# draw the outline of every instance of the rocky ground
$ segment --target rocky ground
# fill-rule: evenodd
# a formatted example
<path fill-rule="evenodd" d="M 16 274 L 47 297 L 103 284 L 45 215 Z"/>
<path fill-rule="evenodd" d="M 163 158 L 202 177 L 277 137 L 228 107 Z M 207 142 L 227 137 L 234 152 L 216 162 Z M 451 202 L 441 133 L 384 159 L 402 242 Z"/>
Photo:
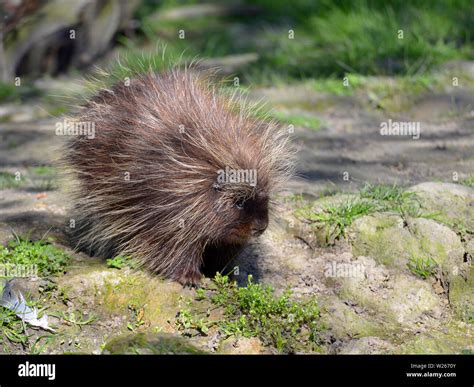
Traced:
<path fill-rule="evenodd" d="M 449 87 L 408 98 L 393 109 L 382 106 L 378 96 L 362 92 L 341 96 L 328 95 L 304 85 L 254 90 L 252 96 L 265 98 L 278 111 L 318 118 L 322 124 L 317 129 L 294 125 L 294 142 L 298 149 L 297 174 L 279 200 L 279 207 L 271 227 L 259 240 L 252 243 L 235 263 L 240 269 L 235 278 L 244 286 L 250 273 L 257 283 L 273 285 L 277 294 L 290 287 L 295 301 L 315 297 L 320 307 L 321 329 L 317 353 L 471 353 L 474 349 L 474 274 L 471 262 L 474 252 L 474 188 L 460 183 L 474 172 L 474 99 L 471 87 Z M 45 279 L 15 281 L 15 286 L 38 302 L 56 329 L 54 333 L 28 327 L 22 332 L 28 339 L 18 342 L 2 337 L 4 352 L 80 353 L 159 353 L 178 352 L 271 353 L 275 350 L 257 337 L 226 336 L 215 330 L 182 336 L 176 321 L 186 299 L 199 309 L 195 291 L 128 267 L 114 268 L 104 260 L 72 251 L 67 238 L 69 198 L 67 182 L 58 176 L 54 167 L 64 138 L 55 136 L 54 126 L 61 118 L 51 117 L 50 108 L 39 98 L 20 107 L 15 104 L 0 106 L 0 164 L 2 175 L 0 195 L 0 243 L 5 244 L 12 239 L 12 232 L 35 239 L 53 237 L 55 244 L 72 257 L 64 273 Z M 408 206 L 381 206 L 360 212 L 342 227 L 339 223 L 324 222 L 316 216 L 364 199 L 361 190 L 366 182 L 376 185 L 396 183 L 402 187 Z M 379 135 L 380 123 L 389 119 L 421 122 L 421 138 L 417 140 L 401 136 L 388 138 Z M 473 64 L 465 63 L 445 69 L 474 80 Z M 41 86 L 53 95 L 71 80 L 45 81 Z M 347 213 L 343 213 L 337 220 L 345 220 Z"/>

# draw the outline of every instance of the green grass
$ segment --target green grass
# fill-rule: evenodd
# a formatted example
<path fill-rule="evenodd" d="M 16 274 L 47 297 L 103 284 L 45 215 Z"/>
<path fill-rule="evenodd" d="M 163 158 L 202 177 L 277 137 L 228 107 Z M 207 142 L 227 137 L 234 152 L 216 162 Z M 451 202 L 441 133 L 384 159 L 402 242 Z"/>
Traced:
<path fill-rule="evenodd" d="M 363 198 L 374 200 L 382 202 L 397 203 L 402 202 L 405 198 L 405 190 L 401 187 L 394 184 L 393 186 L 383 185 L 375 185 L 367 184 L 360 190 L 360 196 Z"/>
<path fill-rule="evenodd" d="M 335 81 L 329 80 L 319 88 L 332 90 L 343 95 L 352 92 L 350 88 L 342 88 L 338 83 L 346 73 L 368 75 L 419 75 L 447 60 L 472 58 L 474 51 L 472 39 L 474 35 L 474 15 L 469 0 L 457 0 L 432 3 L 420 1 L 407 3 L 397 0 L 382 2 L 366 0 L 353 1 L 345 0 L 332 1 L 326 0 L 315 2 L 304 0 L 287 1 L 283 0 L 247 0 L 263 7 L 263 11 L 253 17 L 203 17 L 186 20 L 161 20 L 153 14 L 161 9 L 195 3 L 195 1 L 183 1 L 167 0 L 158 4 L 147 0 L 136 13 L 141 22 L 141 35 L 132 42 L 126 38 L 121 38 L 129 68 L 140 67 L 162 69 L 168 65 L 161 60 L 161 51 L 157 47 L 166 45 L 166 55 L 172 62 L 200 57 L 215 57 L 252 52 L 258 53 L 259 61 L 236 71 L 243 82 L 271 85 L 308 78 L 338 77 Z M 151 54 L 151 58 L 141 58 L 141 46 L 159 53 Z M 182 28 L 186 34 L 185 39 L 178 39 L 178 32 Z M 294 39 L 289 39 L 288 32 L 291 28 L 295 33 Z M 398 30 L 403 30 L 403 39 L 398 38 Z"/>
<path fill-rule="evenodd" d="M 144 316 L 144 308 L 145 307 L 132 304 L 128 306 L 128 308 L 131 313 L 131 321 L 127 323 L 127 329 L 134 332 L 135 330 L 144 325 L 145 325 Z"/>
<path fill-rule="evenodd" d="M 375 204 L 377 211 L 382 211 L 393 212 L 399 215 L 404 219 L 409 217 L 414 218 L 422 217 L 427 218 L 431 218 L 434 214 L 427 214 L 422 211 L 421 203 L 415 193 L 407 191 L 406 189 L 395 184 L 391 186 L 389 185 L 374 185 L 366 184 L 361 190 L 359 194 L 361 198 L 372 200 Z"/>
<path fill-rule="evenodd" d="M 16 316 L 14 312 L 6 308 L 0 306 L 0 343 L 2 344 L 3 352 L 8 354 L 11 350 L 11 344 L 15 344 L 20 345 L 24 348 L 28 346 L 29 337 L 26 331 L 26 325 L 21 319 Z"/>
<path fill-rule="evenodd" d="M 431 93 L 444 90 L 452 81 L 452 75 L 438 71 L 428 73 L 409 75 L 401 75 L 395 78 L 391 77 L 378 77 L 349 73 L 340 78 L 332 78 L 311 80 L 310 83 L 316 91 L 338 96 L 351 96 L 355 94 L 363 102 L 375 108 L 390 112 L 397 112 L 408 109 L 425 93 Z M 463 74 L 464 84 L 474 86 L 474 79 L 467 74 Z M 345 86 L 344 81 L 345 77 L 347 82 Z"/>
<path fill-rule="evenodd" d="M 138 265 L 139 264 L 130 257 L 120 255 L 113 258 L 109 259 L 106 260 L 107 266 L 110 268 L 118 269 L 120 270 L 126 267 L 133 268 L 131 269 L 137 268 Z"/>
<path fill-rule="evenodd" d="M 356 90 L 364 84 L 365 78 L 361 76 L 356 74 L 351 74 L 349 73 L 340 78 L 335 78 L 333 77 L 317 79 L 312 81 L 313 87 L 315 91 L 327 93 L 335 95 L 342 96 L 353 95 Z"/>
<path fill-rule="evenodd" d="M 474 175 L 471 176 L 461 181 L 461 185 L 462 184 L 469 187 L 474 188 Z"/>
<path fill-rule="evenodd" d="M 55 168 L 50 166 L 38 166 L 36 167 L 32 167 L 28 169 L 28 174 L 27 179 L 31 182 L 32 186 L 35 190 L 42 191 L 50 191 L 59 188 L 56 181 L 57 173 Z"/>
<path fill-rule="evenodd" d="M 425 279 L 433 275 L 437 272 L 438 265 L 436 261 L 430 257 L 424 257 L 412 256 L 409 261 L 407 265 L 410 271 L 414 274 L 424 279 Z"/>
<path fill-rule="evenodd" d="M 360 77 L 359 89 L 364 99 L 368 101 L 371 106 L 383 110 L 391 112 L 399 112 L 410 108 L 420 95 L 424 93 L 431 93 L 435 91 L 440 91 L 451 82 L 447 75 L 439 73 L 404 76 L 400 76 L 394 79 L 388 78 L 380 78 Z"/>
<path fill-rule="evenodd" d="M 295 213 L 298 218 L 303 219 L 311 225 L 315 229 L 325 229 L 326 243 L 331 244 L 336 240 L 345 236 L 346 230 L 353 222 L 355 219 L 371 213 L 377 211 L 376 203 L 369 200 L 365 200 L 355 197 L 338 204 L 329 204 L 317 209 L 311 204 L 297 208 Z"/>
<path fill-rule="evenodd" d="M 31 167 L 30 170 L 33 173 L 40 176 L 45 176 L 54 175 L 56 172 L 55 168 L 50 166 L 39 166 L 35 167 Z"/>
<path fill-rule="evenodd" d="M 27 238 L 18 237 L 9 242 L 6 247 L 0 245 L 0 264 L 7 266 L 16 265 L 22 265 L 29 266 L 36 265 L 38 271 L 38 275 L 43 277 L 47 276 L 56 275 L 64 272 L 65 267 L 70 258 L 63 250 L 51 244 L 51 242 L 44 240 L 32 241 Z"/>
<path fill-rule="evenodd" d="M 395 185 L 375 185 L 367 184 L 355 195 L 339 203 L 333 203 L 315 207 L 315 203 L 304 201 L 300 196 L 294 199 L 296 207 L 295 213 L 296 217 L 309 224 L 317 233 L 320 229 L 324 231 L 324 244 L 333 244 L 335 240 L 345 237 L 347 228 L 358 218 L 377 212 L 392 212 L 398 214 L 404 219 L 411 217 L 413 218 L 422 217 L 430 218 L 432 215 L 423 213 L 421 209 L 421 205 L 417 197 L 414 193 L 408 192 L 402 187 Z"/>
<path fill-rule="evenodd" d="M 307 77 L 313 74 L 324 75 L 341 75 L 346 72 L 352 72 L 364 74 L 415 74 L 449 59 L 472 56 L 473 49 L 471 38 L 474 32 L 472 25 L 474 19 L 469 1 L 446 1 L 433 4 L 427 2 L 405 3 L 398 1 L 377 2 L 373 1 L 326 1 L 312 2 L 301 0 L 289 3 L 284 1 L 256 0 L 265 7 L 265 17 L 271 19 L 275 25 L 286 24 L 287 28 L 272 31 L 274 38 L 273 44 L 268 44 L 272 49 L 262 51 L 262 71 L 286 72 L 291 77 Z M 284 32 L 291 27 L 295 30 L 295 40 L 289 40 Z M 399 40 L 397 34 L 399 30 L 403 30 L 405 38 Z"/>
<path fill-rule="evenodd" d="M 270 117 L 274 118 L 281 122 L 289 125 L 293 125 L 296 127 L 303 127 L 315 130 L 321 129 L 321 121 L 316 117 L 306 114 L 300 113 L 298 114 L 279 111 L 272 111 L 268 113 Z"/>
<path fill-rule="evenodd" d="M 23 185 L 24 181 L 21 179 L 21 175 L 19 179 L 15 174 L 7 172 L 0 172 L 0 189 L 12 189 L 17 188 Z"/>
<path fill-rule="evenodd" d="M 70 110 L 70 108 L 66 106 L 62 106 L 61 105 L 57 106 L 47 106 L 46 109 L 49 115 L 53 117 L 57 117 L 61 116 L 66 113 Z"/>
<path fill-rule="evenodd" d="M 10 100 L 12 100 L 18 98 L 19 94 L 19 89 L 15 85 L 2 82 L 0 82 L 0 101 L 3 102 Z"/>
<path fill-rule="evenodd" d="M 374 201 L 377 205 L 379 211 L 394 211 L 400 214 L 407 213 L 413 214 L 414 212 L 413 208 L 419 208 L 419 201 L 414 193 L 406 191 L 406 189 L 395 184 L 393 185 L 376 185 L 366 184 L 359 192 L 360 198 L 367 199 Z"/>
<path fill-rule="evenodd" d="M 236 283 L 229 280 L 228 276 L 217 274 L 210 289 L 197 289 L 197 301 L 208 301 L 211 309 L 220 308 L 223 314 L 222 320 L 209 320 L 207 312 L 200 315 L 191 311 L 189 302 L 177 315 L 176 326 L 182 331 L 194 330 L 202 334 L 207 334 L 211 327 L 215 327 L 223 337 L 237 336 L 250 337 L 257 337 L 267 346 L 274 348 L 279 352 L 290 353 L 297 351 L 309 352 L 318 350 L 320 332 L 322 328 L 319 319 L 320 312 L 317 302 L 313 299 L 298 301 L 292 300 L 292 294 L 290 290 L 285 291 L 282 295 L 276 296 L 272 287 L 254 283 L 251 275 L 249 276 L 247 286 L 239 288 Z"/>
<path fill-rule="evenodd" d="M 27 98 L 36 97 L 40 95 L 41 93 L 39 89 L 30 83 L 26 83 L 21 85 L 22 86 L 17 86 L 11 83 L 0 82 L 0 102 L 6 103 L 7 102 L 20 102 Z"/>
<path fill-rule="evenodd" d="M 58 188 L 57 181 L 57 173 L 55 168 L 50 166 L 38 166 L 36 167 L 29 167 L 24 174 L 19 172 L 14 174 L 6 171 L 0 171 L 0 189 L 15 189 L 29 187 L 37 191 L 50 191 Z"/>
<path fill-rule="evenodd" d="M 319 71 L 328 75 L 336 69 L 340 71 L 352 71 L 365 74 L 395 74 L 404 73 L 413 74 L 425 67 L 431 67 L 435 64 L 454 57 L 459 57 L 454 41 L 450 41 L 453 22 L 426 9 L 420 12 L 407 6 L 403 12 L 398 13 L 389 7 L 384 11 L 368 7 L 360 6 L 348 12 L 340 9 L 335 9 L 325 15 L 314 16 L 310 21 L 310 31 L 319 37 L 314 46 L 316 50 L 314 60 L 320 60 Z M 431 23 L 435 23 L 441 26 L 434 35 Z M 403 30 L 404 38 L 399 40 L 397 35 L 399 30 Z"/>
<path fill-rule="evenodd" d="M 75 327 L 80 327 L 91 324 L 99 319 L 98 318 L 98 317 L 92 314 L 90 315 L 86 315 L 82 313 L 79 311 L 74 311 L 70 312 L 61 312 L 60 317 L 65 321 L 71 325 Z M 53 315 L 55 314 L 50 314 Z"/>

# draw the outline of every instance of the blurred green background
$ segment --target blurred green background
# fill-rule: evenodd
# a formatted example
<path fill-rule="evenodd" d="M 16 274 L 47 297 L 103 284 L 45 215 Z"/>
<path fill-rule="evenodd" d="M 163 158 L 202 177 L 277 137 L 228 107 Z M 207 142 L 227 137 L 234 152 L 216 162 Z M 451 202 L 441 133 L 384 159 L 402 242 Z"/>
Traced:
<path fill-rule="evenodd" d="M 393 75 L 412 76 L 424 74 L 436 65 L 452 59 L 473 59 L 474 3 L 469 0 L 433 1 L 413 0 L 370 1 L 328 0 L 258 0 L 201 2 L 190 0 L 135 0 L 126 27 L 117 28 L 107 45 L 97 57 L 89 58 L 80 66 L 69 65 L 67 56 L 81 45 L 65 45 L 57 50 L 57 57 L 65 63 L 56 65 L 53 75 L 79 67 L 83 71 L 89 71 L 94 63 L 104 66 L 103 56 L 112 50 L 121 59 L 122 69 L 115 65 L 116 74 L 146 67 L 161 69 L 172 63 L 201 58 L 218 58 L 231 55 L 245 55 L 236 59 L 237 65 L 230 68 L 244 84 L 270 85 L 292 82 L 307 78 L 339 78 L 345 74 L 360 75 Z M 42 13 L 42 1 L 24 0 L 24 4 L 33 3 L 37 8 L 20 12 L 14 8 L 13 27 L 5 32 L 6 55 L 13 45 L 24 46 L 19 41 L 31 17 Z M 0 88 L 0 100 L 15 93 L 9 78 L 4 76 L 4 83 Z M 102 1 L 100 13 L 114 12 L 107 2 Z M 334 83 L 326 82 L 323 88 L 342 93 Z M 28 75 L 21 63 L 15 69 L 16 75 Z M 82 23 L 80 19 L 70 23 L 72 28 Z M 166 61 L 161 60 L 164 46 Z M 95 29 L 93 25 L 84 28 Z M 69 40 L 66 34 L 63 40 Z M 24 89 L 23 93 L 32 91 Z"/>
<path fill-rule="evenodd" d="M 437 1 L 412 1 L 394 0 L 390 1 L 306 0 L 247 0 L 241 7 L 255 7 L 255 11 L 244 15 L 217 16 L 207 15 L 184 19 L 160 18 L 160 14 L 178 6 L 196 4 L 196 1 L 160 1 L 146 0 L 140 5 L 135 14 L 141 24 L 139 36 L 132 39 L 121 36 L 118 41 L 125 46 L 124 53 L 131 63 L 143 46 L 165 43 L 168 55 L 175 58 L 214 57 L 255 52 L 259 58 L 237 74 L 246 82 L 265 84 L 277 82 L 288 82 L 304 78 L 339 77 L 347 73 L 370 75 L 413 75 L 423 73 L 440 63 L 453 59 L 472 59 L 474 52 L 473 40 L 474 30 L 474 2 L 467 0 Z M 177 31 L 181 29 L 185 31 L 185 39 L 179 39 Z M 289 39 L 289 30 L 294 30 L 294 39 Z"/>

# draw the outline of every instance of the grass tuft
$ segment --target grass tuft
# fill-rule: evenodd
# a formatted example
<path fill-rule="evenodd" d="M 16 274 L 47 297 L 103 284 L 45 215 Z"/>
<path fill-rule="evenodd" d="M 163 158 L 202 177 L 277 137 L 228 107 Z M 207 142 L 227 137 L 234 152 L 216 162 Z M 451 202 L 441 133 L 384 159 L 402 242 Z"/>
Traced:
<path fill-rule="evenodd" d="M 408 192 L 402 187 L 395 185 L 376 185 L 366 184 L 360 191 L 358 195 L 346 200 L 342 203 L 328 204 L 321 207 L 315 207 L 314 203 L 306 203 L 301 199 L 296 203 L 297 207 L 295 211 L 296 217 L 311 225 L 314 231 L 324 230 L 324 244 L 333 244 L 335 240 L 340 239 L 346 236 L 346 229 L 358 218 L 376 212 L 393 212 L 400 215 L 404 220 L 408 217 L 416 218 L 419 217 L 430 217 L 430 215 L 423 214 L 421 210 L 421 205 L 418 199 L 414 193 Z"/>
<path fill-rule="evenodd" d="M 438 264 L 434 259 L 430 257 L 426 257 L 412 256 L 409 261 L 407 265 L 410 271 L 414 274 L 424 279 L 429 277 L 437 272 Z"/>
<path fill-rule="evenodd" d="M 31 267 L 35 265 L 38 271 L 38 276 L 47 276 L 56 275 L 64 272 L 65 267 L 70 258 L 63 250 L 53 245 L 48 241 L 43 240 L 31 241 L 27 238 L 16 237 L 16 239 L 9 242 L 6 247 L 0 246 L 0 264 L 7 266 L 22 265 Z"/>
<path fill-rule="evenodd" d="M 474 175 L 471 176 L 461 181 L 461 184 L 469 187 L 474 188 Z"/>
<path fill-rule="evenodd" d="M 355 219 L 374 212 L 378 209 L 373 201 L 353 198 L 342 203 L 325 205 L 321 208 L 315 209 L 312 205 L 308 205 L 301 207 L 296 210 L 296 217 L 301 218 L 310 223 L 313 228 L 318 229 L 324 229 L 326 237 L 326 244 L 330 244 L 336 240 L 345 236 L 347 227 L 351 225 Z"/>
<path fill-rule="evenodd" d="M 118 269 L 120 270 L 126 267 L 128 267 L 132 269 L 134 269 L 138 267 L 138 262 L 137 262 L 131 258 L 132 257 L 119 255 L 115 257 L 110 259 L 106 259 L 107 266 L 110 268 Z"/>
<path fill-rule="evenodd" d="M 300 113 L 301 114 L 283 112 L 281 111 L 272 111 L 268 113 L 270 117 L 274 118 L 279 121 L 286 124 L 290 125 L 294 125 L 296 127 L 303 127 L 315 130 L 321 129 L 321 120 L 314 116 L 306 114 Z"/>

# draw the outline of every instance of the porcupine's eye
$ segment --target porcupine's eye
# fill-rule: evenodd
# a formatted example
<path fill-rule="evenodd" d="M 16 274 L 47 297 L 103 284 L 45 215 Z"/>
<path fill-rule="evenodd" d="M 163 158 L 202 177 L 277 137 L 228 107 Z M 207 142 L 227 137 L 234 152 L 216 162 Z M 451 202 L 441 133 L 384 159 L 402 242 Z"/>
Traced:
<path fill-rule="evenodd" d="M 214 183 L 212 186 L 213 190 L 216 192 L 220 192 L 222 191 L 221 187 L 218 183 Z"/>
<path fill-rule="evenodd" d="M 239 210 L 241 210 L 245 207 L 244 206 L 245 203 L 243 199 L 241 199 L 237 200 L 234 204 L 234 207 Z"/>

